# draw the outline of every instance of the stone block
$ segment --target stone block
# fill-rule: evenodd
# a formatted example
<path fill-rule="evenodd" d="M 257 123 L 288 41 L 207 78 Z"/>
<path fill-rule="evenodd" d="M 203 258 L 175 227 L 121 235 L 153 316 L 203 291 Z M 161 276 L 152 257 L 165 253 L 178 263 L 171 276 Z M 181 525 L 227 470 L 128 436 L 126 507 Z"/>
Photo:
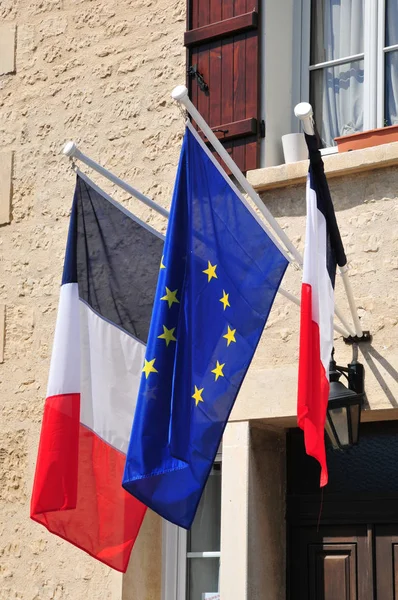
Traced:
<path fill-rule="evenodd" d="M 0 304 L 0 363 L 4 363 L 4 353 L 5 333 L 5 305 Z"/>
<path fill-rule="evenodd" d="M 14 24 L 10 23 L 5 23 L 0 25 L 0 75 L 3 75 L 15 72 L 15 60 L 16 38 L 16 28 Z"/>
<path fill-rule="evenodd" d="M 5 432 L 0 435 L 0 501 L 8 502 L 10 506 L 25 501 L 27 493 L 25 476 L 27 460 L 26 433 L 23 429 L 13 432 Z M 0 556 L 8 550 L 3 546 L 0 550 Z M 12 554 L 17 554 L 16 550 L 12 550 Z"/>
<path fill-rule="evenodd" d="M 12 187 L 12 170 L 13 156 L 12 152 L 1 152 L 0 155 L 0 225 L 2 225 L 10 222 L 11 218 L 11 209 Z"/>

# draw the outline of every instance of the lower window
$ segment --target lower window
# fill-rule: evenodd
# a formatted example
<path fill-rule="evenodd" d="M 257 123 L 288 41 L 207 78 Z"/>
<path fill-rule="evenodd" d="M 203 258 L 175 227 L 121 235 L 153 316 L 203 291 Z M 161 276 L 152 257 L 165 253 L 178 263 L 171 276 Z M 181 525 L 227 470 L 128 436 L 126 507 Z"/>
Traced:
<path fill-rule="evenodd" d="M 165 521 L 163 528 L 163 567 L 162 600 L 219 600 L 220 546 L 221 514 L 221 463 L 218 456 L 209 477 L 190 531 L 185 530 Z"/>
<path fill-rule="evenodd" d="M 208 480 L 191 529 L 187 534 L 187 600 L 209 600 L 217 597 L 219 590 L 220 544 L 221 504 L 221 463 L 215 463 Z"/>

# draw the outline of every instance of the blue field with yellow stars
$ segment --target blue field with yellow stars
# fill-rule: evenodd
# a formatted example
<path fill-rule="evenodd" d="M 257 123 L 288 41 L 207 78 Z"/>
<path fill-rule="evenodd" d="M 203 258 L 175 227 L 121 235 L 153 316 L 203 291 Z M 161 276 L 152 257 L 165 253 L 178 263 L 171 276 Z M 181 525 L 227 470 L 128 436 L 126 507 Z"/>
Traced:
<path fill-rule="evenodd" d="M 190 527 L 231 410 L 261 336 L 276 293 L 288 262 L 264 231 L 252 211 L 245 206 L 238 191 L 217 167 L 207 149 L 192 129 L 188 127 L 184 138 L 164 250 L 161 264 L 139 396 L 126 463 L 123 487 L 165 518 L 183 527 Z"/>

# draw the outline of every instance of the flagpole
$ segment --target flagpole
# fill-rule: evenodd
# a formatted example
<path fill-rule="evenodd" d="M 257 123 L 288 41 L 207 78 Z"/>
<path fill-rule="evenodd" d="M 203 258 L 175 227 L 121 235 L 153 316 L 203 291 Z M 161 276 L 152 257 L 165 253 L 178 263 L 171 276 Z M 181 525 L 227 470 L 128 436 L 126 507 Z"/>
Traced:
<path fill-rule="evenodd" d="M 352 288 L 351 283 L 348 276 L 348 263 L 342 267 L 339 267 L 340 274 L 342 278 L 346 293 L 356 333 L 357 337 L 361 338 L 364 334 L 358 316 L 356 303 L 354 297 Z"/>
<path fill-rule="evenodd" d="M 301 255 L 294 245 L 255 191 L 234 161 L 230 156 L 209 126 L 193 104 L 189 98 L 187 88 L 181 85 L 174 88 L 171 94 L 173 99 L 184 106 L 200 128 L 214 148 L 248 195 L 257 207 L 288 250 L 294 258 L 295 262 L 302 268 L 303 260 Z M 337 308 L 335 308 L 335 313 L 350 336 L 355 336 L 355 333 Z"/>
<path fill-rule="evenodd" d="M 116 185 L 160 214 L 165 218 L 169 218 L 169 212 L 165 209 L 125 182 L 87 156 L 80 151 L 75 142 L 71 141 L 64 144 L 63 153 L 67 157 L 79 160 L 103 176 Z"/>
<path fill-rule="evenodd" d="M 339 271 L 342 278 L 348 301 L 352 318 L 353 320 L 356 336 L 360 338 L 364 335 L 359 319 L 356 305 L 351 284 L 348 275 L 348 266 L 347 262 L 344 266 L 339 266 Z M 315 127 L 313 115 L 313 110 L 311 104 L 304 102 L 297 104 L 294 110 L 295 116 L 301 120 L 304 132 L 308 135 L 315 136 Z"/>

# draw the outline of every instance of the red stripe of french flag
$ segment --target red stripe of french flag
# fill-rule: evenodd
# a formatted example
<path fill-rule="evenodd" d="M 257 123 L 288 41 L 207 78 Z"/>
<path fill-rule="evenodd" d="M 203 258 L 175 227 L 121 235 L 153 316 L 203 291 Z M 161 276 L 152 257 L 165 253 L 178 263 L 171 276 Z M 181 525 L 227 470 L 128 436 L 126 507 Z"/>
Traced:
<path fill-rule="evenodd" d="M 96 314 L 84 303 L 79 300 L 77 282 L 61 285 L 60 300 L 51 363 L 31 504 L 31 518 L 45 526 L 48 530 L 71 543 L 107 565 L 122 572 L 126 571 L 131 551 L 147 508 L 121 487 L 128 440 L 135 408 L 135 397 L 140 378 L 145 346 Z"/>
<path fill-rule="evenodd" d="M 329 392 L 329 379 L 328 372 L 333 343 L 334 292 L 327 267 L 327 225 L 325 217 L 318 208 L 316 194 L 310 183 L 310 176 L 308 176 L 306 197 L 307 205 L 307 217 L 303 272 L 301 308 L 300 340 L 298 391 L 298 425 L 304 432 L 306 452 L 320 462 L 321 470 L 320 486 L 326 486 L 328 479 L 324 438 L 324 431 Z"/>

